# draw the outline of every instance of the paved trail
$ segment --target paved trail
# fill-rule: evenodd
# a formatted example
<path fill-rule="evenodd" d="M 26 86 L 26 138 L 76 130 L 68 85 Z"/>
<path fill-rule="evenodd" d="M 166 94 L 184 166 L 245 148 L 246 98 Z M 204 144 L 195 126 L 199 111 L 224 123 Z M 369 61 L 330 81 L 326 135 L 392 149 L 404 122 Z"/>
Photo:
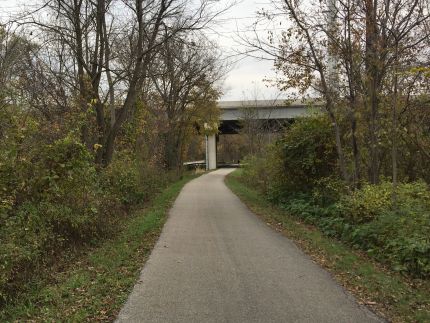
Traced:
<path fill-rule="evenodd" d="M 118 322 L 199 322 L 226 322 L 230 323 L 273 322 L 381 322 L 376 316 L 356 303 L 354 299 L 335 282 L 328 273 L 315 264 L 289 240 L 271 229 L 246 208 L 241 202 L 224 184 L 224 176 L 232 170 L 221 169 L 198 178 L 187 184 L 175 202 L 161 236 L 142 272 L 140 278 L 118 318 Z"/>

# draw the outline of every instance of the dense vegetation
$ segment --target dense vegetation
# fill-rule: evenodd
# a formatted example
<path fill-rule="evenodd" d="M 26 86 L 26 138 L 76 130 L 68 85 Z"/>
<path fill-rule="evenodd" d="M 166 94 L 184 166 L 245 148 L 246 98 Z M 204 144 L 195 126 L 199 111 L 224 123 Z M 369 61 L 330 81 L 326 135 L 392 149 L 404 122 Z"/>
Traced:
<path fill-rule="evenodd" d="M 280 205 L 294 215 L 307 222 L 318 226 L 326 235 L 334 237 L 364 251 L 370 256 L 387 265 L 391 270 L 400 272 L 413 277 L 430 278 L 430 191 L 427 183 L 423 180 L 405 180 L 397 186 L 397 199 L 393 203 L 393 185 L 387 178 L 376 184 L 370 184 L 363 180 L 359 188 L 352 189 L 337 176 L 337 159 L 334 140 L 329 122 L 323 115 L 319 115 L 298 120 L 285 131 L 285 135 L 274 144 L 268 148 L 264 157 L 250 156 L 245 162 L 243 179 L 254 186 L 259 187 L 271 201 Z M 404 160 L 405 164 L 415 163 L 414 151 L 407 151 L 405 146 L 405 155 L 409 155 L 412 160 Z M 405 172 L 411 171 L 405 168 Z"/>
<path fill-rule="evenodd" d="M 4 322 L 29 321 L 35 322 L 80 321 L 114 321 L 132 289 L 135 284 L 143 263 L 145 262 L 157 240 L 167 216 L 169 209 L 184 185 L 197 175 L 185 175 L 182 180 L 176 181 L 154 197 L 142 208 L 138 208 L 122 219 L 117 223 L 115 229 L 116 233 L 109 240 L 101 241 L 81 254 L 72 254 L 73 259 L 61 259 L 49 269 L 49 274 L 29 281 L 23 294 L 13 302 L 8 303 L 5 307 L 0 309 L 0 321 Z"/>
<path fill-rule="evenodd" d="M 358 1 L 301 2 L 285 0 L 273 8 L 273 12 L 262 12 L 262 22 L 277 22 L 287 16 L 288 22 L 279 33 L 270 33 L 268 40 L 247 41 L 248 46 L 272 56 L 279 76 L 274 82 L 294 100 L 306 98 L 315 115 L 299 120 L 287 128 L 279 140 L 261 153 L 254 153 L 246 162 L 244 179 L 259 188 L 272 200 L 281 205 L 291 213 L 320 227 L 324 232 L 360 249 L 392 269 L 413 277 L 430 278 L 430 176 L 430 138 L 428 125 L 430 102 L 430 18 L 428 1 L 416 0 Z"/>
<path fill-rule="evenodd" d="M 199 30 L 211 20 L 210 7 L 205 1 L 191 8 L 183 1 L 152 1 L 147 4 L 142 1 L 85 1 L 39 1 L 39 10 L 23 11 L 9 21 L 0 20 L 0 307 L 13 305 L 28 294 L 34 282 L 65 268 L 83 253 L 117 235 L 135 208 L 147 202 L 165 186 L 183 175 L 182 166 L 184 159 L 201 159 L 204 152 L 202 130 L 204 123 L 217 121 L 216 101 L 220 93 L 216 84 L 222 73 L 217 51 Z"/>
<path fill-rule="evenodd" d="M 1 302 L 7 302 L 26 288 L 25 283 L 33 278 L 35 273 L 42 272 L 63 258 L 99 241 L 113 235 L 130 208 L 147 201 L 160 189 L 176 177 L 176 172 L 172 173 L 154 165 L 139 164 L 134 153 L 125 149 L 113 161 L 108 167 L 99 169 L 94 162 L 94 156 L 71 131 L 54 140 L 45 139 L 41 126 L 36 124 L 34 117 L 28 115 L 26 122 L 22 126 L 22 118 L 17 118 L 15 123 L 9 123 L 8 129 L 4 129 L 1 145 L 0 168 L 1 201 L 0 210 L 0 261 L 1 265 L 0 288 Z"/>

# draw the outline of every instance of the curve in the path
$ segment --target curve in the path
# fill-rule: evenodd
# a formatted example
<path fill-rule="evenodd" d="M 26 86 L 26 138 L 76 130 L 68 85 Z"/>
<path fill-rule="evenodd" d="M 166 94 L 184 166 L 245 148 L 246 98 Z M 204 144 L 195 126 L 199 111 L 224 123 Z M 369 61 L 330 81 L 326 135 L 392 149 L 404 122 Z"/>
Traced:
<path fill-rule="evenodd" d="M 117 322 L 229 322 L 233 323 L 268 322 L 382 322 L 375 315 L 360 305 L 323 270 L 297 248 L 295 244 L 280 234 L 273 231 L 252 213 L 224 184 L 224 176 L 232 170 L 222 169 L 197 178 L 186 185 L 174 204 L 160 238 L 142 271 L 140 278 L 118 318 Z"/>

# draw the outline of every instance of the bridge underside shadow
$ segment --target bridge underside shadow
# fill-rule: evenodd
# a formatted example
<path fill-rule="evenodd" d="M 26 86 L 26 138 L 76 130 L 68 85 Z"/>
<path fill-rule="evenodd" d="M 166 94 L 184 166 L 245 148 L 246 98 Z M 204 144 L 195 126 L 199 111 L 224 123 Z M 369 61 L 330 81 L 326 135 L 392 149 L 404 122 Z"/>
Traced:
<path fill-rule="evenodd" d="M 294 122 L 294 119 L 271 119 L 267 120 L 255 120 L 261 123 L 259 126 L 267 132 L 277 133 L 283 131 L 283 129 Z M 245 121 L 241 120 L 222 120 L 218 129 L 218 135 L 229 134 L 237 134 L 241 133 L 241 129 L 243 128 Z"/>
<path fill-rule="evenodd" d="M 246 132 L 252 129 L 254 135 L 258 135 L 260 138 L 265 136 L 272 139 L 278 134 L 282 133 L 287 126 L 294 122 L 294 119 L 288 119 L 251 120 L 222 120 L 219 126 L 217 135 L 208 136 L 206 140 L 206 151 L 208 163 L 207 166 L 208 169 L 215 169 L 219 167 L 236 166 L 243 157 L 251 152 L 246 152 L 246 145 L 244 142 L 240 143 L 240 140 L 231 138 L 244 134 L 248 138 L 250 134 Z M 221 154 L 218 153 L 218 145 L 221 145 Z"/>
<path fill-rule="evenodd" d="M 308 106 L 318 106 L 318 102 L 314 100 L 310 102 L 299 101 L 295 102 L 289 102 L 281 99 L 279 100 L 264 100 L 242 101 L 219 101 L 218 105 L 221 111 L 220 120 L 219 131 L 218 135 L 206 136 L 206 165 L 207 169 L 217 169 L 217 144 L 219 135 L 229 135 L 245 133 L 251 129 L 254 131 L 257 129 L 263 131 L 267 134 L 273 134 L 280 133 L 285 127 L 293 122 L 296 118 L 309 114 Z"/>

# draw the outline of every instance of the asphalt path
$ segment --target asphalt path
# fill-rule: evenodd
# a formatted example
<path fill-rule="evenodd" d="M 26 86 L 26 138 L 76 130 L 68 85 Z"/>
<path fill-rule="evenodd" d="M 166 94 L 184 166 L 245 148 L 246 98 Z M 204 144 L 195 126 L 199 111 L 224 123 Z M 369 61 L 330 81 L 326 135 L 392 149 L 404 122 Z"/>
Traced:
<path fill-rule="evenodd" d="M 246 207 L 224 184 L 224 178 L 232 169 L 220 169 L 193 180 L 184 187 L 174 204 L 159 240 L 143 269 L 139 280 L 118 317 L 117 322 L 227 322 L 231 323 L 272 322 L 379 322 L 383 321 L 357 302 L 353 297 L 333 280 L 330 274 L 317 265 L 288 239 L 271 229 Z"/>

